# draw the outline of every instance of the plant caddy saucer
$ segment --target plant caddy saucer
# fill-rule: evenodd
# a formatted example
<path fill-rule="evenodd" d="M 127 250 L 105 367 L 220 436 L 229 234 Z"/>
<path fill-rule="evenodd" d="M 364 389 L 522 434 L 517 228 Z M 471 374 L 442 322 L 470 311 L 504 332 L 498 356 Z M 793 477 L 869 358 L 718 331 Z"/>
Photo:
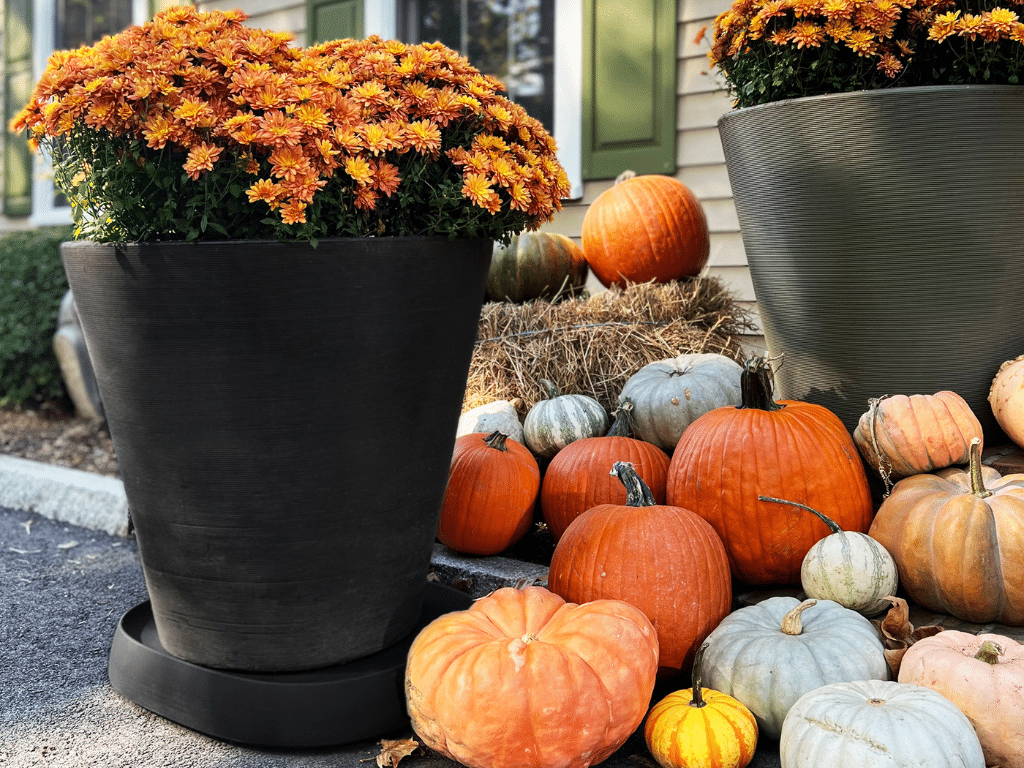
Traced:
<path fill-rule="evenodd" d="M 221 740 L 253 745 L 284 747 L 313 747 L 330 746 L 379 737 L 409 724 L 405 703 L 404 676 L 407 653 L 416 635 L 427 623 L 449 611 L 468 609 L 472 599 L 464 593 L 435 582 L 427 582 L 420 623 L 403 640 L 377 653 L 349 662 L 315 670 L 278 673 L 233 672 L 200 666 L 170 655 L 159 642 L 149 600 L 127 611 L 119 622 L 112 642 L 108 671 L 110 683 L 119 694 L 142 707 L 180 725 Z"/>

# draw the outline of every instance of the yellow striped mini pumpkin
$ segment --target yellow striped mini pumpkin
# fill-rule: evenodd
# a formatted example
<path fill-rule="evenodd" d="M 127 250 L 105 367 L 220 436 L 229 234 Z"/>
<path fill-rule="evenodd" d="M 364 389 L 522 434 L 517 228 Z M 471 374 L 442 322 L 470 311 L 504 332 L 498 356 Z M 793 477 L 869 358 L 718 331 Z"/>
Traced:
<path fill-rule="evenodd" d="M 651 710 L 645 723 L 644 734 L 649 751 L 662 768 L 745 768 L 754 757 L 758 736 L 756 720 L 750 710 L 735 698 L 719 691 L 702 688 L 700 669 L 707 644 L 705 642 L 697 652 L 694 662 L 691 688 L 674 692 L 659 701 Z"/>

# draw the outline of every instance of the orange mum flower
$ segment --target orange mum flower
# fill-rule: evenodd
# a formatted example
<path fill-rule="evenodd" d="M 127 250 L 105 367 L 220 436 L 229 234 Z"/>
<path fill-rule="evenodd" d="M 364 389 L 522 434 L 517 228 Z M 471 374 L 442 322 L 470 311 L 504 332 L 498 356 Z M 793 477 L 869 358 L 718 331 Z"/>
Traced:
<path fill-rule="evenodd" d="M 213 166 L 217 159 L 223 151 L 222 147 L 215 146 L 204 142 L 197 145 L 190 150 L 186 161 L 183 167 L 192 180 L 196 180 L 203 172 L 212 170 Z"/>

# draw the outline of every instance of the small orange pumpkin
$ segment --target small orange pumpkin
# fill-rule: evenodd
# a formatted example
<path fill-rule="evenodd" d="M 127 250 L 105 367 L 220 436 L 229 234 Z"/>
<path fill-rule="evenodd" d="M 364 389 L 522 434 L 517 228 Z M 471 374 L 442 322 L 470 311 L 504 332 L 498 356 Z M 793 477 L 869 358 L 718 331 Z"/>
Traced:
<path fill-rule="evenodd" d="M 461 436 L 456 441 L 437 532 L 437 539 L 455 551 L 466 554 L 492 555 L 503 551 L 518 541 L 529 531 L 540 489 L 540 471 L 536 460 L 529 449 L 498 431 L 488 434 L 474 433 Z"/>
<path fill-rule="evenodd" d="M 602 598 L 624 600 L 642 610 L 657 628 L 664 676 L 671 676 L 690 665 L 701 642 L 731 610 L 732 591 L 727 554 L 719 536 L 703 519 L 685 508 L 655 504 L 651 492 L 628 463 L 616 462 L 613 471 L 628 491 L 626 504 L 602 504 L 587 511 L 571 523 L 557 544 L 551 560 L 548 578 L 549 588 L 569 600 L 581 602 Z"/>
<path fill-rule="evenodd" d="M 618 182 L 600 194 L 587 209 L 581 228 L 581 240 L 584 256 L 594 274 L 604 286 L 624 285 L 628 282 L 665 282 L 699 274 L 707 262 L 711 250 L 707 219 L 698 199 L 688 187 L 674 177 L 659 175 L 634 175 Z"/>
<path fill-rule="evenodd" d="M 610 471 L 616 461 L 629 462 L 650 489 L 657 504 L 663 504 L 665 499 L 665 486 L 669 461 L 669 456 L 656 445 L 631 437 L 631 404 L 628 400 L 620 406 L 610 430 L 606 436 L 586 438 L 571 443 L 556 454 L 545 471 L 541 489 L 540 501 L 543 519 L 557 542 L 572 521 L 591 508 L 604 503 L 624 504 L 628 494 L 625 488 Z"/>
<path fill-rule="evenodd" d="M 969 468 L 947 468 L 931 474 L 918 474 L 899 481 L 881 505 L 867 533 L 889 550 L 896 562 L 901 582 L 912 600 L 927 609 L 976 623 L 996 622 L 1017 626 L 1024 626 L 1024 473 L 1001 476 L 996 470 L 980 465 L 980 438 L 972 440 Z"/>
<path fill-rule="evenodd" d="M 659 655 L 656 631 L 641 611 L 621 601 L 601 600 L 581 605 L 569 603 L 541 586 L 522 589 L 502 588 L 475 602 L 469 610 L 446 613 L 418 633 L 408 653 L 406 672 L 406 701 L 414 730 L 427 746 L 471 768 L 582 768 L 603 761 L 619 748 L 643 721 L 654 689 Z"/>

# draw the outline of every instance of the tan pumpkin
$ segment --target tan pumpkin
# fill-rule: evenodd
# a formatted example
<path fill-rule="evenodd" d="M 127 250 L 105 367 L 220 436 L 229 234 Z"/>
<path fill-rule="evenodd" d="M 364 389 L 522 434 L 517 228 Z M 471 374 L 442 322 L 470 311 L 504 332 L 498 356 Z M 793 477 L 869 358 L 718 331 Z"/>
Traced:
<path fill-rule="evenodd" d="M 988 401 L 998 424 L 1010 439 L 1019 446 L 1024 447 L 1024 355 L 1001 364 L 993 379 L 988 397 Z"/>
<path fill-rule="evenodd" d="M 1000 766 L 1004 768 L 1024 768 L 1024 645 L 1004 635 L 985 633 L 977 635 L 955 630 L 947 630 L 918 641 L 909 647 L 903 658 L 899 673 L 899 682 L 916 684 L 938 691 L 966 715 L 977 732 L 988 766 Z"/>
<path fill-rule="evenodd" d="M 969 468 L 948 468 L 935 473 L 914 475 L 899 481 L 882 503 L 867 533 L 894 555 L 901 581 L 911 599 L 925 608 L 976 623 L 997 622 L 1012 625 L 1024 625 L 1024 473 L 1001 476 L 996 470 L 980 465 L 980 438 L 972 441 Z"/>
<path fill-rule="evenodd" d="M 941 391 L 931 395 L 895 395 L 872 400 L 867 411 L 861 416 L 853 434 L 858 449 L 868 465 L 885 477 L 901 478 L 968 462 L 970 442 L 974 438 L 984 439 L 981 424 L 966 401 L 953 391 Z"/>
<path fill-rule="evenodd" d="M 710 249 L 710 239 L 706 216 L 698 199 L 688 187 L 674 177 L 661 175 L 631 175 L 626 171 L 617 183 L 600 194 L 587 209 L 581 228 L 581 240 L 584 255 L 592 271 L 604 286 L 618 285 L 623 286 L 629 282 L 668 281 L 699 274 L 708 260 Z"/>
<path fill-rule="evenodd" d="M 580 605 L 569 603 L 542 587 L 504 588 L 474 602 L 468 610 L 448 613 L 433 621 L 417 635 L 408 653 L 406 672 L 406 701 L 414 730 L 427 746 L 471 768 L 582 768 L 605 760 L 637 729 L 646 714 L 655 683 L 658 658 L 656 630 L 640 610 L 620 601 L 602 600 Z"/>

